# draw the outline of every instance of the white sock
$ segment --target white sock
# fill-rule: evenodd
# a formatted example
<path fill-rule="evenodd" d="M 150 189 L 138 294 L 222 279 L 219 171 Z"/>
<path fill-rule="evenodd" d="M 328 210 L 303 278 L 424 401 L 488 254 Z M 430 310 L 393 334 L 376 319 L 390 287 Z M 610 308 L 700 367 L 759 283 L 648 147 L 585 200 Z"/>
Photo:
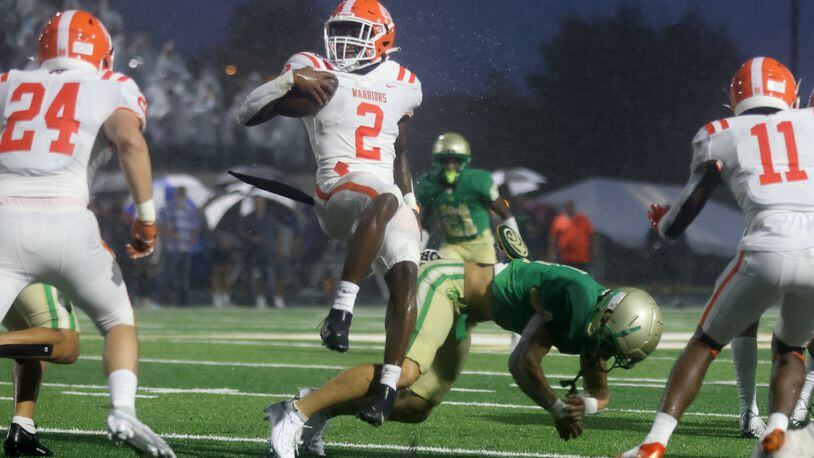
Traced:
<path fill-rule="evenodd" d="M 795 408 L 795 412 L 794 419 L 801 422 L 805 420 L 808 415 L 807 409 L 811 403 L 811 397 L 814 390 L 814 370 L 809 370 L 806 374 L 805 381 L 801 391 L 799 400 Z M 812 359 L 809 356 L 808 363 L 811 363 Z M 807 370 L 809 365 L 807 364 Z"/>
<path fill-rule="evenodd" d="M 291 410 L 297 418 L 299 420 L 304 424 L 308 422 L 309 418 L 303 414 L 297 405 L 296 401 L 292 402 L 291 401 L 290 407 L 291 405 Z"/>
<path fill-rule="evenodd" d="M 137 387 L 137 377 L 132 371 L 125 369 L 119 369 L 111 373 L 108 377 L 108 382 L 112 408 L 130 409 L 135 413 L 135 399 Z"/>
<path fill-rule="evenodd" d="M 359 291 L 359 286 L 351 282 L 345 281 L 341 281 L 338 287 L 332 308 L 334 309 L 348 312 L 352 314 L 353 313 L 356 297 Z"/>
<path fill-rule="evenodd" d="M 785 432 L 788 429 L 789 419 L 785 414 L 779 413 L 772 413 L 768 419 L 768 424 L 764 435 L 768 434 L 774 430 L 779 429 Z"/>
<path fill-rule="evenodd" d="M 17 424 L 21 427 L 28 432 L 32 434 L 36 434 L 36 428 L 33 419 L 28 417 L 18 416 L 14 415 L 11 422 Z"/>
<path fill-rule="evenodd" d="M 397 387 L 401 372 L 401 367 L 396 365 L 384 364 L 382 370 L 380 379 L 380 383 L 387 385 L 393 389 L 393 390 L 397 390 Z"/>
<path fill-rule="evenodd" d="M 643 444 L 658 442 L 665 446 L 666 446 L 673 432 L 677 425 L 677 419 L 663 412 L 658 412 L 652 427 L 649 433 L 644 440 Z"/>
<path fill-rule="evenodd" d="M 756 379 L 757 357 L 757 339 L 754 337 L 737 337 L 732 340 L 731 345 L 734 366 L 741 413 L 752 411 L 755 415 L 759 415 L 759 412 L 756 401 Z"/>

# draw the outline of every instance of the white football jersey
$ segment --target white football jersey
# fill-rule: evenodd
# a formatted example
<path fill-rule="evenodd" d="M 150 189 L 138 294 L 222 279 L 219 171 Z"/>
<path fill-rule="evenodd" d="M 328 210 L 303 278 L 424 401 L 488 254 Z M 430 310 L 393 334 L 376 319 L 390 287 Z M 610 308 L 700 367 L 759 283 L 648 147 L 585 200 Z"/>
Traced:
<path fill-rule="evenodd" d="M 392 183 L 395 154 L 395 143 L 399 133 L 398 122 L 406 116 L 410 118 L 422 100 L 421 83 L 413 73 L 391 60 L 385 61 L 366 74 L 359 74 L 334 71 L 329 63 L 315 54 L 302 52 L 292 56 L 285 65 L 284 70 L 308 67 L 333 73 L 338 78 L 338 87 L 332 99 L 314 116 L 303 118 L 308 132 L 317 167 L 316 182 L 326 192 L 338 178 L 350 172 L 370 172 Z"/>
<path fill-rule="evenodd" d="M 741 249 L 761 251 L 777 251 L 814 248 L 814 111 L 809 109 L 783 111 L 770 115 L 743 115 L 709 123 L 700 130 L 693 141 L 694 156 L 691 168 L 694 172 L 710 160 L 720 163 L 723 182 L 729 187 L 746 218 L 747 230 L 741 242 Z"/>
<path fill-rule="evenodd" d="M 80 199 L 87 204 L 89 200 L 89 187 L 93 174 L 110 156 L 109 142 L 101 129 L 105 121 L 118 109 L 127 109 L 137 114 L 144 128 L 146 120 L 146 101 L 135 82 L 122 74 L 111 71 L 86 71 L 72 70 L 51 73 L 45 70 L 21 71 L 13 70 L 0 76 L 0 110 L 2 114 L 3 128 L 0 134 L 0 197 L 71 197 Z"/>

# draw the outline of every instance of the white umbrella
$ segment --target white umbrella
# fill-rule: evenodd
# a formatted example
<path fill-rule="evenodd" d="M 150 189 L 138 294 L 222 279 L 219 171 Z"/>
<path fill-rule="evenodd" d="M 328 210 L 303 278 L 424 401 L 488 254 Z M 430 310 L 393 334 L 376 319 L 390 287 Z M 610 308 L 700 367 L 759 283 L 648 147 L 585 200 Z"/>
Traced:
<path fill-rule="evenodd" d="M 212 191 L 198 179 L 193 176 L 185 174 L 171 174 L 153 180 L 153 197 L 157 212 L 166 205 L 166 197 L 168 189 L 183 187 L 186 189 L 187 198 L 199 208 L 203 206 L 213 195 Z M 132 195 L 124 203 L 124 209 L 132 214 L 133 208 Z"/>
<path fill-rule="evenodd" d="M 528 168 L 509 168 L 505 169 L 500 169 L 492 172 L 492 178 L 499 187 L 505 183 L 512 197 L 519 195 L 524 194 L 538 190 L 541 184 L 545 184 L 547 181 L 546 177 Z"/>
<path fill-rule="evenodd" d="M 226 188 L 227 193 L 214 199 L 209 202 L 204 209 L 204 214 L 210 229 L 214 229 L 226 213 L 236 205 L 240 204 L 240 216 L 246 216 L 254 211 L 254 201 L 253 197 L 259 196 L 281 205 L 292 210 L 295 209 L 296 203 L 289 199 L 275 194 L 260 190 L 242 182 L 238 182 L 230 185 Z"/>

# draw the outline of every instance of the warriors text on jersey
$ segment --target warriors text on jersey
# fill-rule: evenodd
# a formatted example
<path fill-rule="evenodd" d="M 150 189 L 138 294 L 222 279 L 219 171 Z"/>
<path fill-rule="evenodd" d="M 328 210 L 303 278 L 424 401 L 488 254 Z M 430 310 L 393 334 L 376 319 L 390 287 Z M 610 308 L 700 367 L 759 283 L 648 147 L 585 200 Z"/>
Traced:
<path fill-rule="evenodd" d="M 438 212 L 444 228 L 446 242 L 453 243 L 472 239 L 490 228 L 489 206 L 499 197 L 497 187 L 488 171 L 478 169 L 464 168 L 455 184 L 450 187 L 441 182 L 436 172 L 429 172 L 422 175 L 416 183 L 416 196 L 420 205 Z"/>
<path fill-rule="evenodd" d="M 562 353 L 577 354 L 581 352 L 588 328 L 597 310 L 600 296 L 607 289 L 585 272 L 568 266 L 523 260 L 514 260 L 495 276 L 492 287 L 493 300 L 492 309 L 494 322 L 504 329 L 521 334 L 526 325 L 536 313 L 531 304 L 531 290 L 537 288 L 538 300 L 547 315 L 545 326 L 551 336 L 554 344 Z"/>
<path fill-rule="evenodd" d="M 303 118 L 307 129 L 318 169 L 316 179 L 318 186 L 324 191 L 329 190 L 338 178 L 350 172 L 370 172 L 393 183 L 393 165 L 395 158 L 395 143 L 399 133 L 398 123 L 405 117 L 411 117 L 422 101 L 421 83 L 413 73 L 391 60 L 387 60 L 366 73 L 349 73 L 333 70 L 329 63 L 318 56 L 304 52 L 293 55 L 286 64 L 284 70 L 312 67 L 316 70 L 332 72 L 338 80 L 338 87 L 332 99 L 316 115 Z"/>
<path fill-rule="evenodd" d="M 124 75 L 110 71 L 86 71 L 74 70 L 51 72 L 44 70 L 14 71 L 0 75 L 0 109 L 5 125 L 0 138 L 0 197 L 66 197 L 80 199 L 86 206 L 89 199 L 89 186 L 93 173 L 109 156 L 108 143 L 104 135 L 99 135 L 101 127 L 114 111 L 121 109 L 130 110 L 138 116 L 144 127 L 146 116 L 146 101 L 135 83 Z"/>
<path fill-rule="evenodd" d="M 814 110 L 810 109 L 781 111 L 772 115 L 743 115 L 709 123 L 699 131 L 693 142 L 694 154 L 690 172 L 696 172 L 709 162 L 714 161 L 720 164 L 723 182 L 729 187 L 746 218 L 747 230 L 741 241 L 741 248 L 753 251 L 787 251 L 814 247 L 814 148 Z"/>

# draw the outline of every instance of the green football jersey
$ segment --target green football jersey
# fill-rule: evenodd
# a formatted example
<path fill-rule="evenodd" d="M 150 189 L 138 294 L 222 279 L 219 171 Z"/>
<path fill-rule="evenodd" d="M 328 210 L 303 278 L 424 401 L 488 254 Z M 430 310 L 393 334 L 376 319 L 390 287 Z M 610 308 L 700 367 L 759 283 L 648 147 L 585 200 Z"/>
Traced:
<path fill-rule="evenodd" d="M 441 182 L 437 173 L 431 171 L 420 176 L 416 184 L 415 191 L 418 203 L 423 207 L 438 213 L 444 228 L 446 243 L 453 243 L 472 239 L 490 228 L 490 217 L 488 208 L 499 196 L 497 187 L 488 171 L 478 169 L 464 168 L 453 187 L 446 186 Z"/>
<path fill-rule="evenodd" d="M 554 345 L 563 353 L 572 354 L 579 354 L 582 350 L 589 326 L 597 310 L 600 296 L 607 288 L 597 282 L 586 272 L 564 265 L 545 263 L 540 261 L 514 260 L 494 278 L 492 289 L 493 296 L 492 311 L 495 323 L 504 329 L 520 334 L 536 312 L 531 305 L 531 290 L 537 287 L 539 301 L 547 314 L 545 326 L 552 337 Z"/>

